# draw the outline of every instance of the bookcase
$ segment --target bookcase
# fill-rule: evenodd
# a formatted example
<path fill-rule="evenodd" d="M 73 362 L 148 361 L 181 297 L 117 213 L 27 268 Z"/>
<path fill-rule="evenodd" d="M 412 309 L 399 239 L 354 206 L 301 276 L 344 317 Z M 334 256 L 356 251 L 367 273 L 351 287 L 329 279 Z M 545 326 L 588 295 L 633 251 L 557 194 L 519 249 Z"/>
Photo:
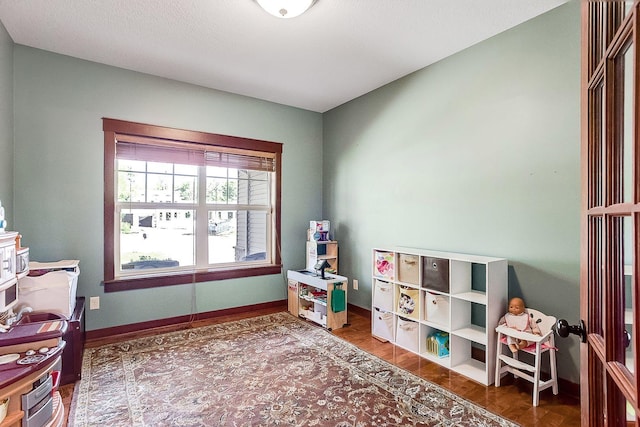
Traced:
<path fill-rule="evenodd" d="M 495 374 L 496 327 L 500 318 L 507 311 L 508 281 L 508 264 L 507 259 L 411 248 L 398 247 L 394 248 L 374 248 L 372 255 L 372 335 L 378 339 L 390 342 L 485 385 L 493 384 Z"/>
<path fill-rule="evenodd" d="M 325 260 L 329 263 L 330 267 L 326 268 L 326 272 L 334 274 L 338 273 L 338 241 L 324 241 L 308 240 L 306 243 L 306 269 L 312 271 L 317 262 L 321 260 Z"/>

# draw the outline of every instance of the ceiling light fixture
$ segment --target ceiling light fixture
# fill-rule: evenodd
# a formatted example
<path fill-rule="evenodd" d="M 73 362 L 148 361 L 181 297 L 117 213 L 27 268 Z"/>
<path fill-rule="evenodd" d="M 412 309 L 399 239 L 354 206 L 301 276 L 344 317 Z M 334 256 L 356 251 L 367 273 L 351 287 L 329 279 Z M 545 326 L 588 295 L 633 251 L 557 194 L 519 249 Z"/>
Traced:
<path fill-rule="evenodd" d="M 256 0 L 261 7 L 270 14 L 279 18 L 293 18 L 302 14 L 314 4 L 316 0 Z"/>

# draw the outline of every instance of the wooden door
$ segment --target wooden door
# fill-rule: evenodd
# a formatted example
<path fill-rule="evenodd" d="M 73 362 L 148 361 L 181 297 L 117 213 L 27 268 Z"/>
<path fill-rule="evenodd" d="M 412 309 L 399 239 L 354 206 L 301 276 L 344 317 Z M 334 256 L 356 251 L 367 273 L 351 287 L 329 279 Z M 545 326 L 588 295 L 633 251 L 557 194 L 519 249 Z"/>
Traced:
<path fill-rule="evenodd" d="M 586 324 L 586 342 L 581 345 L 581 398 L 582 426 L 618 426 L 638 424 L 640 412 L 638 404 L 638 351 L 640 347 L 638 303 L 638 241 L 640 226 L 640 192 L 638 164 L 639 123 L 638 118 L 640 71 L 638 67 L 639 2 L 609 1 L 586 1 L 582 3 L 582 156 L 581 315 Z"/>

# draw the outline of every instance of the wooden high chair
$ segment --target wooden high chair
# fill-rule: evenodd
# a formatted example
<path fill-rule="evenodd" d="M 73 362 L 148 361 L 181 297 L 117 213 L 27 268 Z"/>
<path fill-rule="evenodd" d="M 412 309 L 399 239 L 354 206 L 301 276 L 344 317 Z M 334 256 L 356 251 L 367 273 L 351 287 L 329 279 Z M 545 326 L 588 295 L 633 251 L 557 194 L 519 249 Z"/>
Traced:
<path fill-rule="evenodd" d="M 534 309 L 525 309 L 530 317 L 531 324 L 536 324 L 540 330 L 541 335 L 518 331 L 502 324 L 495 329 L 498 334 L 496 358 L 495 386 L 499 388 L 501 377 L 508 372 L 533 383 L 533 406 L 539 406 L 539 393 L 552 386 L 554 396 L 558 394 L 556 359 L 553 327 L 556 322 L 556 317 L 548 316 Z M 507 345 L 507 336 L 528 341 L 531 345 L 513 354 Z M 541 355 L 549 354 L 551 378 L 545 381 L 540 380 Z M 533 366 L 518 359 L 519 352 L 529 353 L 534 356 Z"/>

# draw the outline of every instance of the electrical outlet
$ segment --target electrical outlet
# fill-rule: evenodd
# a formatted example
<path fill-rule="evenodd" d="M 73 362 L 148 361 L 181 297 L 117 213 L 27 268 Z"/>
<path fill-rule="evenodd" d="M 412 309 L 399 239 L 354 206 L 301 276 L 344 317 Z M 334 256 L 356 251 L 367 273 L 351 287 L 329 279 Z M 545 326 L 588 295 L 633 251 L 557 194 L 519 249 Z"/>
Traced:
<path fill-rule="evenodd" d="M 96 310 L 100 309 L 100 297 L 98 296 L 94 296 L 96 297 L 90 297 L 90 302 L 89 309 L 92 310 Z"/>
<path fill-rule="evenodd" d="M 358 290 L 358 281 L 357 279 L 353 279 L 353 288 L 354 290 Z"/>

